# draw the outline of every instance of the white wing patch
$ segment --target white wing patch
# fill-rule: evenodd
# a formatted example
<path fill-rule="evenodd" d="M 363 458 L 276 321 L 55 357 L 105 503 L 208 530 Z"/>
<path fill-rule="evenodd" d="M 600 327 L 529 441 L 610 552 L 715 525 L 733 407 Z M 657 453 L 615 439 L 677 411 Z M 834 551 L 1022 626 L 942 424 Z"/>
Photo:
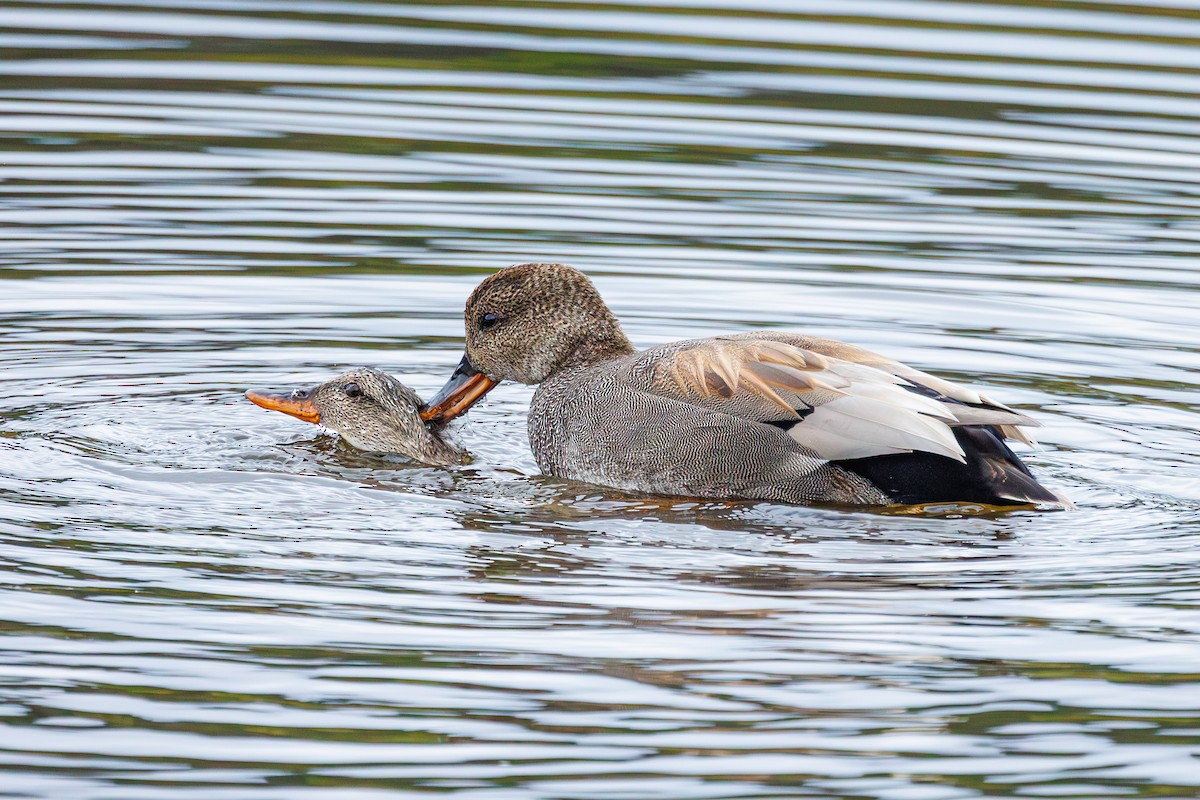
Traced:
<path fill-rule="evenodd" d="M 955 439 L 950 427 L 943 421 L 906 408 L 896 406 L 870 397 L 849 395 L 820 406 L 789 430 L 789 437 L 828 460 L 841 460 L 919 451 L 945 456 L 965 463 L 964 452 Z"/>
<path fill-rule="evenodd" d="M 964 453 L 948 424 L 957 421 L 946 405 L 934 399 L 906 390 L 904 379 L 872 367 L 830 359 L 825 371 L 836 375 L 841 381 L 828 381 L 844 395 L 818 406 L 788 431 L 794 440 L 828 460 L 842 460 L 918 451 L 933 453 L 965 462 Z"/>

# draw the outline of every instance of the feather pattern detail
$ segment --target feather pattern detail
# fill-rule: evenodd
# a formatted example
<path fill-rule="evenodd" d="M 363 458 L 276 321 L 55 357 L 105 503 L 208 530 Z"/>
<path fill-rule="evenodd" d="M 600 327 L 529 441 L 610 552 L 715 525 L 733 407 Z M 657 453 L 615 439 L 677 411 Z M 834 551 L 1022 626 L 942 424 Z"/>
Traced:
<path fill-rule="evenodd" d="M 965 455 L 950 429 L 943 421 L 917 413 L 905 413 L 890 403 L 864 396 L 847 396 L 818 407 L 810 415 L 789 430 L 789 435 L 797 442 L 811 449 L 823 458 L 833 461 L 880 455 L 921 451 L 944 456 L 965 463 Z"/>
<path fill-rule="evenodd" d="M 1029 441 L 1017 425 L 1037 425 L 1032 419 L 986 399 L 976 391 L 840 343 L 839 354 L 855 359 L 823 354 L 771 338 L 753 338 L 742 335 L 696 340 L 666 354 L 656 365 L 657 390 L 704 406 L 730 407 L 732 413 L 763 421 L 797 420 L 788 430 L 790 437 L 828 461 L 920 451 L 964 461 L 964 453 L 951 428 L 972 425 L 996 426 L 1005 436 Z"/>

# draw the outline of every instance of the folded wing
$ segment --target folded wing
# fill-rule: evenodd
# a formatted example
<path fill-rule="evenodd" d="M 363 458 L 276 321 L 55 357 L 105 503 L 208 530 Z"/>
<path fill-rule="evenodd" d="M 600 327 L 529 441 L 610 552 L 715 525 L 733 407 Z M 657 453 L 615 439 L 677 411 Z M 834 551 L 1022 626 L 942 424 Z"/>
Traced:
<path fill-rule="evenodd" d="M 965 462 L 965 454 L 952 428 L 967 425 L 994 426 L 1009 437 L 1024 438 L 1017 426 L 1038 424 L 968 388 L 929 375 L 840 342 L 767 332 L 681 342 L 644 353 L 640 366 L 649 379 L 647 390 L 707 408 L 778 426 L 801 445 L 830 462 L 904 453 L 925 452 Z"/>

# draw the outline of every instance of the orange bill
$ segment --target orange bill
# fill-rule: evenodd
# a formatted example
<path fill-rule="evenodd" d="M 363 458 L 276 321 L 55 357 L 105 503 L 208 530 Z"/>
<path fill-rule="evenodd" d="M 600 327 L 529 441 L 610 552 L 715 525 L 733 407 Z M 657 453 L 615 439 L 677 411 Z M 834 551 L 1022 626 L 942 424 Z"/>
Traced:
<path fill-rule="evenodd" d="M 280 394 L 255 390 L 250 390 L 244 394 L 250 401 L 263 408 L 282 412 L 310 423 L 320 423 L 320 414 L 313 401 L 313 390 L 298 390 L 288 394 Z"/>
<path fill-rule="evenodd" d="M 422 419 L 433 424 L 443 424 L 466 412 L 499 382 L 479 372 L 472 366 L 465 354 L 450 379 L 420 413 Z"/>

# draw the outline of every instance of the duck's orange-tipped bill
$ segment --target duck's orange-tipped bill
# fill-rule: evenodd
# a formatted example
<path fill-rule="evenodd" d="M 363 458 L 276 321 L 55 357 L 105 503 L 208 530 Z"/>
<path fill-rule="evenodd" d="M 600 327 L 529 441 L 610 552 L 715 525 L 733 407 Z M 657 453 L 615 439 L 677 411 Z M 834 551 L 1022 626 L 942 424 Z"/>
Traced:
<path fill-rule="evenodd" d="M 450 379 L 420 413 L 422 419 L 433 424 L 445 423 L 466 412 L 495 386 L 498 382 L 479 372 L 472 366 L 465 354 Z"/>
<path fill-rule="evenodd" d="M 307 422 L 316 424 L 320 422 L 320 414 L 315 405 L 312 398 L 313 394 L 311 390 L 294 392 L 290 394 L 280 394 L 255 390 L 250 390 L 244 394 L 250 401 L 265 409 L 279 411 Z"/>

